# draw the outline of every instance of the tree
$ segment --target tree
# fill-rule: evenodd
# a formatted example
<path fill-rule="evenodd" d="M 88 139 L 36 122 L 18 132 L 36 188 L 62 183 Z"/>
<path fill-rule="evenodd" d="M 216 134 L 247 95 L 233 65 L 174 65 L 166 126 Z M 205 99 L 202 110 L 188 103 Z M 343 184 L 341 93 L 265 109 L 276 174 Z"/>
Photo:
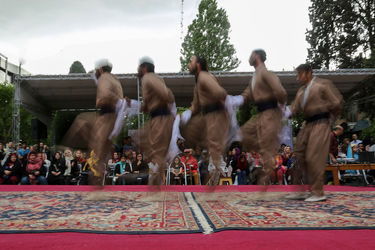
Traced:
<path fill-rule="evenodd" d="M 8 83 L 0 84 L 0 111 L 1 115 L 0 122 L 0 142 L 6 143 L 12 139 L 12 116 L 13 104 L 14 86 Z M 32 115 L 25 110 L 21 106 L 20 111 L 20 139 L 29 143 L 31 143 L 31 124 Z"/>
<path fill-rule="evenodd" d="M 81 62 L 77 61 L 74 61 L 69 70 L 69 74 L 76 73 L 86 73 L 86 71 L 84 67 Z"/>
<path fill-rule="evenodd" d="M 230 42 L 229 36 L 230 26 L 226 12 L 223 8 L 218 8 L 216 0 L 202 0 L 200 3 L 197 16 L 189 26 L 187 33 L 182 44 L 180 60 L 181 66 L 181 71 L 186 71 L 188 63 L 193 55 L 200 55 L 206 58 L 209 69 L 215 71 L 229 71 L 237 68 L 240 62 L 236 56 L 236 52 L 234 47 Z"/>
<path fill-rule="evenodd" d="M 342 0 L 312 0 L 312 4 L 309 8 L 309 16 L 312 27 L 306 34 L 306 39 L 310 45 L 308 49 L 308 59 L 312 64 L 314 68 L 324 68 L 328 69 L 333 66 L 340 68 L 360 68 L 366 66 L 366 61 L 374 55 L 375 51 L 375 0 L 356 0 L 352 1 Z"/>

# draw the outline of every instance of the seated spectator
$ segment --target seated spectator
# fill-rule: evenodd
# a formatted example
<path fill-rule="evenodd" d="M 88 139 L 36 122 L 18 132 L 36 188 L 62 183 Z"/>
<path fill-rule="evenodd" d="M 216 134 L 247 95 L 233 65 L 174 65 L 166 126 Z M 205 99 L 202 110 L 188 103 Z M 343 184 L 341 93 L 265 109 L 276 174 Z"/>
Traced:
<path fill-rule="evenodd" d="M 82 152 L 81 150 L 77 150 L 75 153 L 74 158 L 71 163 L 71 183 L 76 184 L 78 183 L 81 173 L 83 167 L 86 162 L 86 160 L 87 159 L 83 158 Z"/>
<path fill-rule="evenodd" d="M 80 180 L 79 178 L 79 185 L 86 185 L 93 183 L 99 183 L 98 177 L 95 169 L 96 165 L 99 160 L 94 151 L 93 149 L 90 153 L 90 158 L 87 159 L 82 168 Z"/>
<path fill-rule="evenodd" d="M 2 143 L 0 143 L 0 162 L 4 159 L 5 155 L 5 152 L 4 147 Z"/>
<path fill-rule="evenodd" d="M 153 175 L 159 175 L 160 171 L 160 169 L 155 159 L 152 159 L 151 162 L 148 163 L 149 171 L 149 180 L 151 179 Z"/>
<path fill-rule="evenodd" d="M 264 185 L 264 183 L 258 183 L 262 175 L 263 176 L 265 173 L 263 167 L 263 163 L 262 156 L 259 154 L 252 151 L 251 154 L 252 154 L 251 158 L 252 158 L 250 170 L 250 180 L 251 184 L 256 184 L 256 183 Z"/>
<path fill-rule="evenodd" d="M 136 156 L 136 160 L 132 163 L 133 171 L 134 176 L 135 174 L 136 183 L 139 185 L 143 185 L 147 184 L 148 174 L 148 167 L 147 163 L 143 160 L 143 155 L 140 153 L 139 152 Z"/>
<path fill-rule="evenodd" d="M 298 174 L 297 170 L 296 161 L 296 156 L 294 152 L 293 152 L 287 163 L 287 180 L 291 182 L 289 183 L 296 184 L 301 183 L 298 180 L 297 174 Z"/>
<path fill-rule="evenodd" d="M 209 159 L 207 150 L 203 150 L 201 154 L 201 160 L 198 164 L 199 169 L 200 173 L 201 183 L 202 185 L 206 185 L 209 179 L 209 173 L 208 169 L 209 163 Z"/>
<path fill-rule="evenodd" d="M 343 144 L 339 144 L 338 149 L 338 156 L 336 157 L 341 158 L 345 158 L 347 157 L 345 152 L 347 152 L 343 150 Z"/>
<path fill-rule="evenodd" d="M 246 158 L 246 156 L 245 154 L 241 154 L 238 159 L 237 164 L 237 168 L 236 172 L 238 177 L 238 185 L 246 185 L 247 183 L 247 177 L 249 170 L 249 164 Z"/>
<path fill-rule="evenodd" d="M 64 174 L 66 168 L 65 164 L 65 160 L 61 157 L 61 153 L 60 152 L 56 152 L 55 155 L 52 160 L 51 165 L 49 168 L 49 173 L 47 179 L 49 185 L 63 185 L 64 183 L 64 178 L 63 174 Z"/>
<path fill-rule="evenodd" d="M 29 147 L 28 149 L 25 142 L 24 141 L 21 145 L 19 150 L 18 151 L 18 155 L 21 155 L 22 157 L 26 157 L 30 151 Z"/>
<path fill-rule="evenodd" d="M 363 143 L 361 142 L 363 141 L 358 139 L 358 135 L 357 134 L 353 134 L 352 137 L 353 140 L 350 142 L 350 144 L 353 148 L 353 144 L 354 145 L 358 146 L 359 143 Z"/>
<path fill-rule="evenodd" d="M 190 149 L 185 149 L 184 151 L 185 155 L 181 157 L 181 162 L 185 164 L 186 168 L 186 174 L 190 174 L 191 178 L 191 180 L 194 180 L 194 185 L 199 185 L 198 165 L 198 164 L 197 160 L 193 157 L 192 152 L 194 150 Z"/>
<path fill-rule="evenodd" d="M 234 148 L 230 150 L 229 149 L 226 159 L 226 165 L 227 169 L 231 168 L 232 170 L 231 175 L 233 183 L 235 183 L 235 179 L 237 175 L 237 164 L 238 156 L 237 155 L 239 148 Z"/>
<path fill-rule="evenodd" d="M 123 143 L 123 147 L 122 145 L 123 151 L 133 150 L 134 148 L 133 144 L 132 143 L 132 138 L 129 136 L 128 136 L 124 138 Z"/>
<path fill-rule="evenodd" d="M 71 171 L 72 167 L 71 165 L 74 158 L 72 154 L 71 150 L 67 149 L 64 152 L 64 156 L 65 164 L 66 168 L 63 175 L 64 177 L 64 181 L 65 185 L 70 185 L 71 183 Z"/>
<path fill-rule="evenodd" d="M 115 185 L 123 185 L 127 184 L 126 181 L 127 178 L 125 178 L 128 174 L 132 173 L 132 168 L 131 164 L 128 163 L 130 162 L 127 162 L 126 156 L 122 156 L 120 162 L 116 163 L 115 168 L 115 176 L 113 180 Z"/>
<path fill-rule="evenodd" d="M 176 156 L 173 161 L 170 168 L 170 179 L 171 185 L 182 185 L 183 173 L 184 168 L 178 156 Z"/>
<path fill-rule="evenodd" d="M 120 156 L 118 152 L 114 152 L 112 155 L 112 157 L 108 162 L 108 164 L 111 164 L 115 165 L 116 163 L 120 161 Z"/>
<path fill-rule="evenodd" d="M 292 154 L 291 147 L 289 146 L 285 146 L 284 149 L 282 156 L 283 160 L 283 165 L 286 166 L 287 166 L 287 163 L 290 158 Z"/>
<path fill-rule="evenodd" d="M 23 185 L 36 184 L 47 185 L 47 181 L 45 177 L 46 170 L 43 164 L 43 160 L 39 158 L 37 158 L 37 153 L 33 151 L 29 153 L 29 157 L 25 164 L 25 175 L 21 180 L 21 184 Z"/>
<path fill-rule="evenodd" d="M 21 165 L 17 158 L 16 154 L 14 152 L 6 161 L 0 169 L 0 184 L 13 185 L 14 185 L 18 184 L 21 172 Z"/>
<path fill-rule="evenodd" d="M 271 181 L 274 183 L 278 183 L 279 185 L 283 185 L 283 177 L 286 172 L 286 168 L 283 164 L 282 152 L 280 151 L 275 158 L 275 162 L 276 162 L 274 169 L 271 174 Z"/>
<path fill-rule="evenodd" d="M 358 146 L 358 152 L 365 152 L 365 148 L 363 143 L 359 143 Z"/>

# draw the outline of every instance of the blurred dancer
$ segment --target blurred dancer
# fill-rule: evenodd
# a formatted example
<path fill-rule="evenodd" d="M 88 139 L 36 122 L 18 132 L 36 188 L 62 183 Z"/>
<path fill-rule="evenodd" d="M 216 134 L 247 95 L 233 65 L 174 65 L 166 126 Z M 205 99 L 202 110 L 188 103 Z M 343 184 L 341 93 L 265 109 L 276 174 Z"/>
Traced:
<path fill-rule="evenodd" d="M 140 150 L 147 156 L 147 158 L 157 163 L 159 167 L 159 171 L 155 172 L 149 179 L 148 185 L 161 185 L 164 180 L 164 176 L 166 165 L 166 158 L 171 139 L 174 120 L 174 117 L 171 111 L 171 106 L 174 102 L 174 96 L 161 77 L 154 73 L 154 61 L 149 57 L 144 57 L 140 59 L 138 69 L 138 75 L 141 79 L 141 87 L 143 104 L 142 107 L 143 112 L 150 114 L 151 119 L 138 133 L 134 138 L 138 148 Z"/>
<path fill-rule="evenodd" d="M 243 146 L 248 150 L 256 152 L 261 154 L 263 158 L 265 170 L 263 176 L 257 179 L 257 184 L 264 185 L 268 185 L 270 176 L 274 166 L 273 159 L 276 155 L 279 147 L 280 146 L 279 135 L 282 125 L 282 110 L 280 107 L 284 107 L 287 100 L 287 94 L 278 77 L 273 73 L 268 71 L 264 63 L 266 59 L 266 55 L 265 51 L 261 49 L 257 49 L 252 52 L 249 61 L 250 65 L 254 67 L 255 71 L 248 86 L 242 94 L 245 103 L 252 102 L 256 105 L 258 112 L 256 116 L 245 123 L 241 128 L 243 139 Z"/>
<path fill-rule="evenodd" d="M 306 172 L 307 179 L 310 185 L 312 196 L 304 200 L 310 202 L 322 201 L 327 200 L 323 190 L 325 167 L 327 162 L 329 150 L 331 125 L 336 116 L 340 114 L 343 100 L 340 93 L 330 80 L 313 77 L 311 65 L 307 64 L 302 64 L 297 67 L 297 80 L 302 86 L 297 93 L 295 100 L 292 105 L 292 116 L 302 112 L 305 118 L 305 122 L 297 137 L 295 148 L 295 153 L 297 157 L 299 170 L 299 175 L 297 175 L 297 184 L 301 184 L 303 172 Z M 306 195 L 303 193 L 295 193 L 288 196 L 288 198 L 302 199 Z M 300 191 L 304 191 L 304 187 L 300 185 Z"/>
<path fill-rule="evenodd" d="M 227 95 L 227 93 L 223 87 L 221 87 L 216 78 L 208 72 L 206 60 L 200 56 L 193 56 L 188 66 L 190 73 L 195 76 L 196 85 L 194 89 L 194 95 L 191 107 L 191 119 L 185 126 L 183 135 L 187 141 L 197 145 L 201 141 L 205 149 L 207 148 L 215 166 L 215 170 L 210 173 L 208 185 L 218 185 L 220 174 L 223 170 L 219 167 L 225 150 L 227 140 L 227 136 L 230 122 L 228 113 L 225 108 L 225 102 Z"/>
<path fill-rule="evenodd" d="M 94 122 L 89 141 L 89 148 L 94 151 L 98 159 L 98 161 L 92 166 L 94 175 L 89 178 L 89 184 L 102 185 L 103 183 L 104 173 L 106 165 L 110 157 L 110 152 L 112 143 L 109 139 L 109 137 L 114 128 L 117 116 L 116 111 L 116 105 L 119 100 L 123 98 L 123 90 L 120 81 L 111 73 L 112 65 L 107 59 L 103 59 L 96 62 L 95 67 L 95 75 L 97 79 L 97 87 L 96 108 L 100 110 Z"/>

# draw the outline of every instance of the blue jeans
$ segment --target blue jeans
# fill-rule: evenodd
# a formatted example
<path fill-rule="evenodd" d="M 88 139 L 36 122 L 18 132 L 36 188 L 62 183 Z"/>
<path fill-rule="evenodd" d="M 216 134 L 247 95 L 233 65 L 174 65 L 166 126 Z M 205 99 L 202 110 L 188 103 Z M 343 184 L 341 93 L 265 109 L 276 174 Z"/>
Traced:
<path fill-rule="evenodd" d="M 46 178 L 43 176 L 36 176 L 36 178 L 35 178 L 39 184 L 44 185 L 48 185 Z M 23 176 L 25 177 L 22 177 L 21 181 L 21 185 L 29 185 L 31 184 L 28 176 Z"/>
<path fill-rule="evenodd" d="M 247 179 L 246 170 L 242 170 L 241 172 L 237 172 L 238 178 L 238 185 L 246 185 L 247 183 Z"/>

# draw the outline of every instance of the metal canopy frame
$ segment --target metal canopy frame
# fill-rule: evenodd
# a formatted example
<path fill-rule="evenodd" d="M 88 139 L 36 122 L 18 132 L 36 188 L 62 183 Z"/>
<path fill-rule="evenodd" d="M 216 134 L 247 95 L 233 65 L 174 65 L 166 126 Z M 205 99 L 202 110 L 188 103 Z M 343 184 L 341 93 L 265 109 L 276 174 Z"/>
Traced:
<path fill-rule="evenodd" d="M 45 75 L 23 76 L 16 78 L 14 102 L 17 105 L 22 106 L 32 114 L 48 126 L 50 126 L 53 112 L 60 110 L 95 110 L 96 86 L 89 74 L 70 74 L 68 75 Z M 323 70 L 314 70 L 314 75 L 332 80 L 336 86 L 342 93 L 346 93 L 355 87 L 362 81 L 368 77 L 375 75 L 375 69 L 342 69 L 333 71 Z M 177 106 L 190 106 L 193 96 L 193 91 L 195 83 L 193 76 L 186 72 L 178 73 L 159 73 L 174 94 Z M 223 87 L 227 90 L 228 94 L 235 95 L 241 94 L 248 84 L 253 72 L 211 72 L 218 80 Z M 140 84 L 136 74 L 114 74 L 121 82 L 125 96 L 141 101 L 140 90 Z M 294 99 L 296 93 L 300 86 L 296 81 L 296 73 L 293 71 L 275 71 L 280 79 L 288 94 L 288 102 Z M 15 142 L 19 140 L 19 111 L 14 113 L 14 119 L 13 134 Z M 143 120 L 143 114 L 139 114 L 139 121 Z M 141 126 L 140 122 L 137 126 Z"/>

